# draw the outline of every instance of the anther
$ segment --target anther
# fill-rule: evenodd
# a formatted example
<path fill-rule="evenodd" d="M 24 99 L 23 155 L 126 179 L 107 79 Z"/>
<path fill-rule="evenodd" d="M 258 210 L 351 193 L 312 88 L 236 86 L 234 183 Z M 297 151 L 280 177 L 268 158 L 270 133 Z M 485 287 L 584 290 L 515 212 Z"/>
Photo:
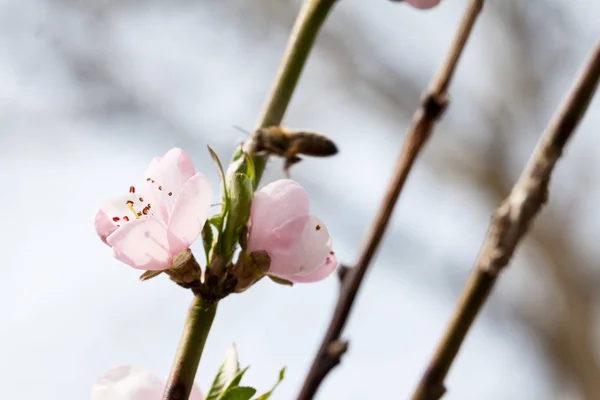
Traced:
<path fill-rule="evenodd" d="M 144 201 L 142 197 L 139 197 L 139 201 L 143 203 Z"/>
<path fill-rule="evenodd" d="M 113 221 L 116 222 L 120 220 L 120 218 L 115 216 L 115 217 L 112 218 Z"/>
<path fill-rule="evenodd" d="M 124 216 L 123 219 L 123 220 L 128 221 L 129 221 L 129 217 L 128 216 Z"/>
<path fill-rule="evenodd" d="M 172 192 L 170 192 L 169 191 L 168 196 L 172 196 Z"/>
<path fill-rule="evenodd" d="M 134 186 L 130 186 L 129 191 L 131 193 L 135 193 L 135 188 Z"/>
<path fill-rule="evenodd" d="M 316 228 L 315 228 L 318 232 L 321 228 L 320 225 L 316 225 Z"/>
<path fill-rule="evenodd" d="M 160 190 L 162 190 L 162 186 L 159 185 L 158 188 Z"/>

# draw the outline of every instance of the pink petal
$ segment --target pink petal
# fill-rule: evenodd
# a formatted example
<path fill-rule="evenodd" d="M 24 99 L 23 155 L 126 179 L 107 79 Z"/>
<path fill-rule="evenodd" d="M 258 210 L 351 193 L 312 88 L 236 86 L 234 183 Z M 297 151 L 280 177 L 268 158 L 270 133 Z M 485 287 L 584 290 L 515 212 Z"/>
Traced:
<path fill-rule="evenodd" d="M 94 225 L 96 232 L 103 242 L 108 245 L 106 238 L 115 231 L 118 227 L 114 223 L 110 217 L 103 211 L 99 210 L 95 217 Z"/>
<path fill-rule="evenodd" d="M 417 9 L 429 9 L 439 5 L 440 1 L 441 0 L 405 0 L 405 2 Z"/>
<path fill-rule="evenodd" d="M 113 368 L 106 372 L 96 383 L 92 389 L 91 400 L 160 400 L 164 389 L 164 383 L 159 379 L 144 369 L 138 367 L 125 365 Z"/>
<path fill-rule="evenodd" d="M 289 280 L 296 283 L 309 283 L 316 282 L 322 280 L 326 278 L 336 269 L 337 265 L 337 260 L 332 251 L 326 259 L 319 267 L 312 272 L 306 275 L 295 275 L 287 276 L 285 279 Z"/>
<path fill-rule="evenodd" d="M 195 170 L 190 158 L 181 148 L 173 148 L 166 153 L 164 157 L 154 159 L 147 168 L 143 189 L 143 195 L 147 197 L 150 201 L 154 215 L 164 223 L 168 223 L 169 216 L 172 211 L 176 199 L 181 191 L 184 184 L 195 174 Z"/>
<path fill-rule="evenodd" d="M 159 379 L 149 372 L 139 367 L 125 365 L 113 368 L 106 372 L 96 383 L 92 388 L 91 400 L 161 400 L 165 385 Z M 203 397 L 197 386 L 193 385 L 189 400 L 203 400 Z"/>
<path fill-rule="evenodd" d="M 213 192 L 211 187 L 204 175 L 197 173 L 186 182 L 175 202 L 168 224 L 168 236 L 169 250 L 172 255 L 175 255 L 186 249 L 198 238 L 207 219 L 210 211 Z"/>
<path fill-rule="evenodd" d="M 271 263 L 268 274 L 284 277 L 292 275 L 307 275 L 314 272 L 326 259 L 332 246 L 327 228 L 317 217 L 311 215 L 298 217 L 292 220 L 271 232 L 265 239 L 263 248 L 254 250 L 266 250 L 271 258 Z"/>
<path fill-rule="evenodd" d="M 149 177 L 153 179 L 160 185 L 165 186 L 164 190 L 172 192 L 174 197 L 179 193 L 184 184 L 195 174 L 195 169 L 191 160 L 187 154 L 181 148 L 173 148 L 167 152 L 163 158 L 159 162 L 160 164 L 157 169 L 155 178 L 150 176 Z"/>
<path fill-rule="evenodd" d="M 309 200 L 307 192 L 301 185 L 294 181 L 289 179 L 282 179 L 271 183 L 255 193 L 251 207 L 251 221 L 250 234 L 248 244 L 248 248 L 254 250 L 260 250 L 263 240 L 276 228 L 297 217 L 308 215 L 309 209 Z"/>
<path fill-rule="evenodd" d="M 120 261 L 129 260 L 128 264 L 134 268 L 146 270 L 162 270 L 170 268 L 172 259 L 171 255 L 168 250 L 167 230 L 165 225 L 156 219 L 152 218 L 145 219 L 137 219 L 122 226 L 107 238 L 109 245 L 113 246 L 115 252 L 121 256 Z"/>

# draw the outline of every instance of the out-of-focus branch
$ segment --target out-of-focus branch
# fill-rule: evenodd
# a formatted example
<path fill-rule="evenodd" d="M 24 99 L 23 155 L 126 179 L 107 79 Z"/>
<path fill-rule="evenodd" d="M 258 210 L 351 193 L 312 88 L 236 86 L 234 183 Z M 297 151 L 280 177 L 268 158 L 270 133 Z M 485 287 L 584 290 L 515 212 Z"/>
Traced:
<path fill-rule="evenodd" d="M 312 399 L 326 375 L 340 362 L 340 358 L 347 348 L 347 343 L 339 340 L 361 283 L 387 227 L 397 200 L 416 159 L 431 133 L 435 122 L 439 119 L 447 105 L 447 90 L 461 55 L 483 5 L 483 0 L 472 0 L 468 4 L 447 57 L 434 77 L 420 107 L 416 112 L 399 156 L 395 171 L 381 206 L 366 239 L 363 249 L 355 266 L 344 277 L 335 310 L 328 329 L 302 387 L 298 400 Z"/>
<path fill-rule="evenodd" d="M 292 32 L 279 70 L 276 77 L 274 85 L 269 95 L 255 129 L 273 125 L 280 125 L 316 38 L 323 24 L 337 0 L 305 0 Z M 258 185 L 264 171 L 268 156 L 261 156 L 255 155 L 256 139 L 256 131 L 245 144 L 244 148 L 247 153 L 251 154 L 255 165 L 256 185 Z"/>
<path fill-rule="evenodd" d="M 445 393 L 444 380 L 474 320 L 492 289 L 500 273 L 509 262 L 519 242 L 526 232 L 529 226 L 547 199 L 550 176 L 565 146 L 585 112 L 600 80 L 600 42 L 594 49 L 584 69 L 571 92 L 543 135 L 528 165 L 506 199 L 496 211 L 473 271 L 465 285 L 447 329 L 422 379 L 413 395 L 412 400 L 425 400 L 438 399 Z"/>

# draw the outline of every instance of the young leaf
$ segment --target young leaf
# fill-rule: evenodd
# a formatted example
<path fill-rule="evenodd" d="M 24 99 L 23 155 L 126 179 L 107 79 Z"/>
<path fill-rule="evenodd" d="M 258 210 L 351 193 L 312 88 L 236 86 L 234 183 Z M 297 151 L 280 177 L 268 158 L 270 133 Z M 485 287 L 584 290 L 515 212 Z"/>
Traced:
<path fill-rule="evenodd" d="M 210 146 L 207 146 L 210 154 L 217 167 L 217 170 L 221 184 L 221 188 L 223 195 L 222 214 L 224 214 L 229 208 L 229 201 L 226 184 L 224 171 L 222 165 L 218 156 Z"/>
<path fill-rule="evenodd" d="M 284 378 L 286 367 L 285 367 L 280 370 L 278 380 L 271 389 L 271 390 L 261 395 L 254 400 L 268 400 L 276 388 Z"/>
<path fill-rule="evenodd" d="M 232 345 L 228 350 L 222 363 L 206 395 L 205 400 L 218 400 L 228 386 L 229 383 L 238 375 L 239 369 L 239 365 L 237 351 L 235 345 Z"/>
<path fill-rule="evenodd" d="M 204 247 L 206 259 L 206 265 L 208 265 L 210 260 L 210 252 L 211 252 L 214 240 L 213 230 L 211 224 L 209 223 L 205 223 L 201 234 L 202 234 L 203 247 Z"/>
<path fill-rule="evenodd" d="M 250 366 L 248 366 L 243 369 L 238 371 L 234 377 L 228 382 L 223 391 L 221 394 L 221 396 L 228 390 L 238 386 L 243 376 L 249 367 Z"/>
<path fill-rule="evenodd" d="M 247 175 L 238 173 L 233 175 L 227 183 L 229 190 L 229 195 L 231 207 L 227 216 L 226 225 L 222 237 L 223 246 L 222 249 L 224 255 L 228 258 L 236 243 L 235 238 L 238 228 L 245 226 L 247 224 L 250 214 L 250 209 L 253 192 L 253 185 L 252 181 Z"/>
<path fill-rule="evenodd" d="M 229 389 L 224 392 L 222 396 L 219 400 L 250 400 L 252 396 L 256 393 L 256 389 L 249 387 L 235 387 Z"/>
<path fill-rule="evenodd" d="M 252 181 L 254 186 L 256 183 L 256 174 L 254 164 L 252 159 L 248 153 L 244 153 L 244 157 L 247 165 L 247 175 Z"/>

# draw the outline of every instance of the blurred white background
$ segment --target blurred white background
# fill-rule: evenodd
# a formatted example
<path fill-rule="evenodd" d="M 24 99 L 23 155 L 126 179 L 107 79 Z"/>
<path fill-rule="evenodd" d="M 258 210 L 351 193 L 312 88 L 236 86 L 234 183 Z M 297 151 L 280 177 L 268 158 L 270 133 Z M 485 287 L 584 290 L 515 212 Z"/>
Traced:
<path fill-rule="evenodd" d="M 0 371 L 3 399 L 81 400 L 89 398 L 91 384 L 108 368 L 123 363 L 140 365 L 166 379 L 192 295 L 162 277 L 140 284 L 137 271 L 115 261 L 93 231 L 93 216 L 103 200 L 139 182 L 149 160 L 175 146 L 184 148 L 217 188 L 216 173 L 205 147 L 210 144 L 226 163 L 236 143 L 245 138 L 233 125 L 252 129 L 275 73 L 300 2 L 275 0 L 173 1 L 139 1 L 5 0 L 0 3 L 0 183 L 2 266 L 0 270 Z M 452 103 L 408 182 L 377 260 L 367 276 L 344 336 L 350 339 L 350 350 L 319 391 L 317 399 L 408 398 L 445 327 L 461 286 L 478 251 L 491 214 L 514 182 L 540 134 L 599 34 L 600 3 L 593 1 L 491 1 L 486 5 L 451 88 Z M 447 399 L 600 399 L 600 364 L 598 356 L 598 238 L 600 227 L 597 208 L 600 185 L 597 178 L 600 117 L 600 96 L 596 98 L 553 178 L 551 200 L 471 332 L 449 376 Z M 286 116 L 286 125 L 325 133 L 337 142 L 341 154 L 331 159 L 307 159 L 292 170 L 293 177 L 310 191 L 313 211 L 328 223 L 340 262 L 352 263 L 385 189 L 408 122 L 429 79 L 444 56 L 466 1 L 448 0 L 432 11 L 420 12 L 398 2 L 341 0 L 323 31 Z M 265 392 L 275 382 L 279 368 L 288 365 L 287 376 L 272 398 L 294 399 L 325 330 L 338 292 L 335 275 L 320 283 L 286 288 L 265 280 L 242 295 L 232 296 L 221 303 L 196 380 L 206 390 L 227 347 L 235 341 L 243 365 L 252 365 L 243 382 Z M 272 161 L 263 183 L 282 177 L 280 160 Z"/>

